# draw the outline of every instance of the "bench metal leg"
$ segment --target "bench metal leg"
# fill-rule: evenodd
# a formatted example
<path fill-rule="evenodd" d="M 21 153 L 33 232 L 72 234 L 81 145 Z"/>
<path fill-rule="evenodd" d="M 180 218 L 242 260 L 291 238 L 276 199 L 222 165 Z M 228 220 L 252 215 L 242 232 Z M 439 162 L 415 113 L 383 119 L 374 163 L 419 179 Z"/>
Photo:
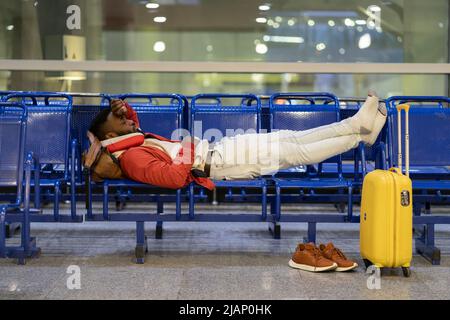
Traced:
<path fill-rule="evenodd" d="M 347 212 L 347 221 L 350 222 L 353 220 L 353 188 L 354 187 L 350 186 L 348 188 L 348 195 Z"/>
<path fill-rule="evenodd" d="M 5 224 L 6 216 L 6 209 L 2 208 L 1 207 L 0 216 L 0 258 L 5 258 L 6 256 L 6 222 Z"/>
<path fill-rule="evenodd" d="M 15 233 L 19 231 L 21 226 L 20 227 L 20 223 L 5 223 L 5 235 L 6 239 L 12 238 L 13 237 Z"/>
<path fill-rule="evenodd" d="M 25 180 L 24 205 L 23 209 L 20 213 L 24 216 L 22 217 L 21 240 L 21 246 L 18 248 L 13 248 L 9 249 L 7 255 L 12 258 L 18 258 L 18 264 L 23 265 L 26 263 L 25 259 L 29 257 L 31 258 L 38 257 L 41 251 L 40 248 L 36 248 L 36 239 L 31 237 L 30 216 L 30 205 L 31 191 L 30 193 L 31 170 L 33 162 L 33 157 L 29 154 L 27 156 L 25 174 Z"/>
<path fill-rule="evenodd" d="M 176 219 L 177 221 L 181 219 L 181 189 L 178 189 L 176 193 Z"/>
<path fill-rule="evenodd" d="M 269 231 L 272 235 L 274 239 L 280 239 L 281 237 L 281 227 L 279 223 L 276 219 L 277 204 L 277 200 L 276 198 L 272 198 L 270 202 L 270 206 L 271 214 L 268 229 Z"/>
<path fill-rule="evenodd" d="M 263 221 L 267 220 L 267 186 L 263 186 L 262 189 L 262 202 L 262 219 Z"/>
<path fill-rule="evenodd" d="M 416 216 L 420 216 L 421 214 L 422 209 L 422 205 L 421 203 L 413 202 L 413 215 Z"/>
<path fill-rule="evenodd" d="M 308 232 L 307 237 L 306 237 L 303 239 L 305 243 L 311 243 L 309 242 L 316 243 L 316 222 L 308 222 Z"/>
<path fill-rule="evenodd" d="M 107 182 L 104 182 L 103 187 L 103 216 L 104 220 L 109 220 L 109 211 L 108 204 L 109 190 L 109 186 Z"/>
<path fill-rule="evenodd" d="M 139 264 L 143 264 L 145 261 L 145 256 L 148 251 L 147 241 L 147 237 L 145 235 L 145 223 L 142 221 L 137 221 L 136 224 L 136 244 L 135 253 L 136 263 Z"/>
<path fill-rule="evenodd" d="M 274 239 L 280 239 L 281 237 L 281 227 L 279 223 L 280 222 L 274 221 L 270 223 L 269 224 L 269 231 L 272 235 Z"/>
<path fill-rule="evenodd" d="M 429 214 L 427 215 L 431 214 L 431 204 L 430 202 L 426 202 L 425 205 L 425 214 Z"/>
<path fill-rule="evenodd" d="M 195 202 L 194 185 L 192 182 L 189 186 L 189 219 L 193 220 L 195 216 L 194 209 Z"/>
<path fill-rule="evenodd" d="M 35 166 L 34 171 L 34 190 L 35 194 L 34 201 L 34 206 L 36 209 L 40 209 L 41 208 L 41 204 L 40 197 L 41 199 L 40 192 L 40 170 L 39 166 Z"/>
<path fill-rule="evenodd" d="M 55 192 L 54 199 L 54 217 L 55 221 L 58 221 L 59 219 L 59 199 L 61 192 L 61 185 L 59 181 L 57 181 L 54 186 L 54 194 Z"/>
<path fill-rule="evenodd" d="M 163 221 L 158 221 L 156 222 L 155 239 L 162 239 L 163 235 Z M 164 213 L 164 204 L 162 201 L 158 201 L 157 204 L 157 213 L 158 215 Z"/>
<path fill-rule="evenodd" d="M 427 224 L 423 226 L 422 233 L 420 237 L 416 238 L 415 242 L 416 248 L 417 253 L 421 255 L 430 262 L 434 265 L 440 265 L 441 253 L 439 248 L 435 247 L 435 236 L 434 232 L 435 224 Z"/>

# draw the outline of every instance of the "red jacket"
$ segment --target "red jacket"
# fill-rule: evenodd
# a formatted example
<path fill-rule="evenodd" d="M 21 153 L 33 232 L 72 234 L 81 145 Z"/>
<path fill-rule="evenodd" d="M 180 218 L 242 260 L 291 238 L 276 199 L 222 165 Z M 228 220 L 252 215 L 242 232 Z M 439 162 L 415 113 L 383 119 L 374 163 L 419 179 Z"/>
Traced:
<path fill-rule="evenodd" d="M 183 146 L 176 159 L 172 160 L 168 154 L 158 148 L 147 146 L 132 147 L 123 153 L 119 158 L 121 169 L 128 178 L 139 182 L 165 188 L 178 189 L 186 186 L 193 181 L 202 186 L 210 190 L 214 189 L 215 185 L 210 179 L 194 177 L 191 172 L 192 166 L 194 159 L 194 147 L 193 143 L 183 144 Z M 128 110 L 127 118 L 134 121 L 139 128 L 139 120 L 137 114 L 127 102 L 126 105 Z M 173 141 L 158 135 L 150 133 L 146 133 L 146 137 L 149 137 L 164 141 L 175 142 L 181 141 Z"/>

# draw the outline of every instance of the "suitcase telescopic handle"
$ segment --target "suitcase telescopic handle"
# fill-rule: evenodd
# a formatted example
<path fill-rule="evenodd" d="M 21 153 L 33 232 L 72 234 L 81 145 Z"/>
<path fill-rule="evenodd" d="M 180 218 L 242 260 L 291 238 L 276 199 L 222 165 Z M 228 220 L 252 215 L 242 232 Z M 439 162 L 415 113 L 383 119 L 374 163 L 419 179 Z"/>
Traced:
<path fill-rule="evenodd" d="M 398 118 L 397 116 L 398 126 L 398 166 L 402 172 L 402 157 L 403 159 L 402 150 L 402 139 L 401 134 L 402 136 L 401 123 L 401 111 L 404 110 L 405 112 L 405 168 L 406 174 L 409 178 L 409 164 L 410 166 L 409 157 L 409 112 L 410 106 L 407 104 L 400 104 L 395 108 L 397 108 Z"/>

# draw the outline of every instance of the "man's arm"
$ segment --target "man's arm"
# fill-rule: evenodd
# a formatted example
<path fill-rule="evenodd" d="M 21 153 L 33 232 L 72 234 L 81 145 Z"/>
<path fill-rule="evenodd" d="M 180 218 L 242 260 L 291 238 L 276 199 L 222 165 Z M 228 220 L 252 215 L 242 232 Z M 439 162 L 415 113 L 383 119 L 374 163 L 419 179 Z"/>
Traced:
<path fill-rule="evenodd" d="M 120 158 L 121 168 L 127 177 L 133 180 L 165 188 L 178 189 L 185 186 L 189 178 L 192 165 L 192 163 L 176 162 L 172 163 L 168 163 L 160 159 L 153 154 L 152 151 L 144 147 L 139 147 L 128 150 Z"/>
<path fill-rule="evenodd" d="M 119 116 L 125 115 L 127 119 L 135 121 L 136 127 L 140 127 L 139 122 L 139 120 L 136 111 L 126 102 L 122 100 L 118 99 L 112 99 L 111 102 L 111 111 L 115 114 Z"/>

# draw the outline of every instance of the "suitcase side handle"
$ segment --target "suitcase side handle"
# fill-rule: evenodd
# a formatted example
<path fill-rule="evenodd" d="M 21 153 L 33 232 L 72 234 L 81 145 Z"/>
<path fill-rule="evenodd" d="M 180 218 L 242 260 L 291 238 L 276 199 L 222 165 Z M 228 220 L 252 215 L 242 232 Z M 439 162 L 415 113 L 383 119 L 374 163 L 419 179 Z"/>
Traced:
<path fill-rule="evenodd" d="M 405 168 L 406 174 L 409 178 L 409 166 L 410 162 L 409 155 L 409 113 L 410 105 L 406 104 L 400 104 L 396 107 L 397 109 L 398 117 L 397 122 L 398 120 L 398 149 L 399 147 L 398 156 L 398 167 L 402 173 L 402 157 L 403 159 L 402 150 L 402 140 L 401 136 L 402 132 L 401 127 L 401 111 L 404 110 L 405 112 Z"/>

